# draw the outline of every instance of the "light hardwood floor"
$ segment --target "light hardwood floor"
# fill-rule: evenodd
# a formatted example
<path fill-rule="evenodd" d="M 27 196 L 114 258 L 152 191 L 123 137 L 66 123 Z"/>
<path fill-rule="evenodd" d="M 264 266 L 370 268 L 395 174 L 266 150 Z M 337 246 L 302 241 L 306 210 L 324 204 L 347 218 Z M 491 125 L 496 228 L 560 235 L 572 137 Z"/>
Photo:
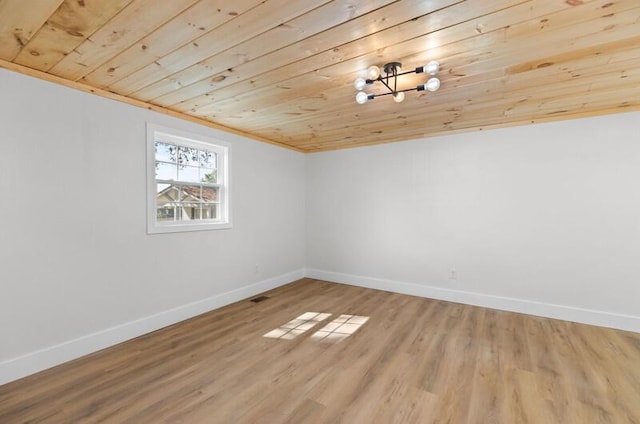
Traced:
<path fill-rule="evenodd" d="M 271 298 L 259 303 L 243 301 L 4 386 L 0 386 L 0 423 L 263 423 L 267 424 L 288 423 L 511 423 L 640 423 L 640 334 L 621 331 L 305 279 L 266 293 Z M 337 343 L 314 339 L 315 332 L 343 314 L 369 317 L 368 321 L 347 338 Z M 333 314 L 293 340 L 262 336 L 308 311 Z"/>

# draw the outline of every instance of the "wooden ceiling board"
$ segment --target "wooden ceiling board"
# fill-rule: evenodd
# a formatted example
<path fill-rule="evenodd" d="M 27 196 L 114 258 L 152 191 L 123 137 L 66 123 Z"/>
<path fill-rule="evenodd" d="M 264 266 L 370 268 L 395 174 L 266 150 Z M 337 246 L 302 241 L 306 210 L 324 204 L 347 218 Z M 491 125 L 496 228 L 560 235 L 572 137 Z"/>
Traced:
<path fill-rule="evenodd" d="M 637 71 L 624 71 L 617 72 L 616 78 L 604 79 L 600 76 L 594 76 L 575 88 L 563 83 L 556 83 L 550 86 L 550 94 L 545 97 L 534 97 L 541 88 L 536 87 L 519 90 L 515 95 L 518 100 L 508 99 L 489 93 L 477 100 L 462 102 L 458 105 L 442 111 L 436 101 L 410 113 L 400 114 L 392 112 L 382 120 L 386 132 L 406 127 L 408 120 L 423 119 L 425 130 L 431 126 L 440 127 L 460 128 L 470 122 L 474 127 L 477 123 L 472 119 L 481 119 L 481 123 L 493 123 L 496 119 L 502 121 L 509 118 L 524 119 L 527 115 L 536 118 L 542 115 L 567 110 L 578 111 L 588 109 L 593 101 L 608 107 L 625 106 L 607 94 L 618 91 L 631 90 L 638 94 L 638 85 L 640 81 Z M 374 114 L 364 114 L 352 123 L 336 129 L 311 129 L 301 124 L 292 129 L 287 126 L 287 134 L 297 139 L 319 138 L 336 139 L 342 134 L 356 135 L 360 132 L 374 132 L 380 129 L 380 119 Z M 305 143 L 295 144 L 299 147 L 304 147 Z M 486 112 L 487 107 L 491 109 L 491 113 Z M 255 129 L 256 134 L 263 132 Z M 624 75 L 625 82 L 620 81 Z M 269 136 L 268 130 L 263 131 Z"/>
<path fill-rule="evenodd" d="M 638 110 L 638 108 L 626 107 L 628 108 L 617 108 L 606 109 L 604 106 L 594 111 L 582 111 L 569 114 L 555 115 L 550 115 L 539 118 L 530 117 L 523 120 L 511 120 L 508 125 L 503 122 L 495 123 L 490 123 L 486 121 L 479 123 L 470 123 L 462 128 L 456 129 L 449 127 L 443 127 L 439 129 L 426 128 L 424 131 L 414 130 L 410 132 L 372 135 L 366 138 L 346 136 L 337 141 L 330 142 L 317 140 L 314 142 L 305 143 L 309 147 L 298 149 L 304 152 L 319 152 L 361 147 L 425 138 L 426 137 L 443 136 L 470 132 L 504 128 L 514 126 L 552 122 L 556 121 L 605 115 L 619 113 L 632 110 Z"/>
<path fill-rule="evenodd" d="M 466 7 L 465 3 L 454 3 L 450 8 L 438 10 L 421 16 L 350 42 L 346 39 L 346 43 L 314 55 L 310 55 L 290 64 L 255 75 L 241 76 L 234 76 L 237 83 L 228 82 L 225 86 L 219 86 L 216 90 L 169 106 L 184 112 L 197 108 L 201 115 L 206 115 L 210 105 L 214 105 L 220 102 L 236 102 L 243 97 L 261 97 L 253 95 L 258 89 L 262 93 L 264 87 L 272 88 L 275 84 L 305 75 L 312 77 L 319 72 L 329 77 L 332 71 L 348 78 L 351 84 L 357 75 L 369 64 L 378 64 L 399 59 L 408 52 L 415 52 L 417 48 L 424 51 L 424 57 L 413 65 L 418 66 L 430 58 L 429 50 L 424 50 L 424 45 L 429 45 L 431 40 L 426 38 L 440 30 L 461 27 L 444 20 L 440 15 L 454 16 L 459 20 L 455 23 L 464 23 Z M 492 2 L 493 7 L 482 7 L 482 13 L 488 13 L 496 9 L 501 10 L 509 5 L 518 2 L 510 1 Z M 475 26 L 467 26 L 462 38 L 475 34 Z M 381 36 L 394 48 L 379 49 Z M 437 37 L 440 42 L 444 37 L 438 33 Z M 320 90 L 314 86 L 309 86 L 316 91 Z M 405 45 L 409 45 L 406 50 L 402 50 Z M 236 67 L 236 75 L 241 71 Z"/>
<path fill-rule="evenodd" d="M 180 81 L 182 88 L 159 94 L 159 85 L 152 84 L 153 91 L 142 90 L 132 95 L 143 100 L 151 100 L 156 104 L 167 106 L 173 105 L 209 92 L 214 88 L 222 88 L 239 81 L 246 81 L 254 76 L 261 76 L 274 64 L 290 61 L 298 57 L 302 58 L 314 55 L 321 49 L 321 42 L 330 43 L 324 31 L 345 22 L 361 22 L 355 19 L 391 2 L 391 0 L 370 1 L 355 8 L 350 0 L 342 0 L 326 4 L 263 34 L 258 38 L 254 38 L 225 51 L 187 69 L 187 73 L 191 73 L 194 67 L 198 67 L 193 74 L 198 80 L 187 80 L 188 76 L 183 72 L 171 76 L 171 80 Z M 331 31 L 331 35 L 335 38 L 335 31 Z M 201 66 L 206 66 L 207 70 L 203 71 Z M 337 45 L 332 42 L 329 47 Z M 264 47 L 268 46 L 269 51 Z"/>
<path fill-rule="evenodd" d="M 26 6 L 24 0 L 0 0 L 0 59 L 12 61 L 60 5 L 63 0 L 33 0 Z"/>
<path fill-rule="evenodd" d="M 276 115 L 277 109 L 285 110 L 289 113 L 294 113 L 297 111 L 293 108 L 293 104 L 304 110 L 307 103 L 317 102 L 315 99 L 303 99 L 299 98 L 292 102 L 284 103 L 275 96 L 276 101 L 272 102 L 275 106 L 256 104 L 253 105 L 254 109 L 250 110 L 244 109 L 238 109 L 244 105 L 238 105 L 238 97 L 230 97 L 236 102 L 232 105 L 228 105 L 215 112 L 219 113 L 223 108 L 225 113 L 238 119 L 244 119 L 251 114 L 253 110 L 257 110 L 262 113 L 270 117 Z M 340 89 L 334 92 L 325 90 L 322 85 L 324 81 L 315 81 L 309 86 L 316 86 L 323 94 L 322 99 L 333 104 L 332 110 L 337 108 L 341 105 L 335 103 L 342 99 L 342 90 Z M 614 39 L 621 37 L 626 37 L 636 31 L 632 26 L 620 25 L 617 31 L 610 31 L 608 37 L 602 37 L 601 40 Z M 462 74 L 478 75 L 482 74 L 483 69 L 493 69 L 493 66 L 487 66 L 487 62 L 475 61 L 470 65 L 481 68 L 470 72 L 462 72 Z M 554 48 L 561 52 L 565 51 L 568 45 L 556 43 L 553 34 L 550 39 L 551 46 L 546 46 L 545 52 L 553 51 Z M 513 51 L 506 50 L 506 54 L 497 57 L 505 60 L 509 60 L 517 54 L 524 55 L 531 55 L 526 51 L 517 50 Z M 592 21 L 583 22 L 583 27 L 588 31 L 599 23 Z M 635 22 L 638 18 L 637 13 L 632 10 L 628 12 L 629 18 L 629 22 Z M 544 45 L 544 38 L 538 36 L 537 40 L 539 45 Z M 450 69 L 450 73 L 458 73 L 458 69 L 455 65 Z M 350 108 L 350 101 L 347 99 L 343 99 L 347 108 Z M 496 41 L 486 44 L 492 47 L 496 45 Z M 200 107 L 198 111 L 206 111 L 208 107 Z M 452 96 L 446 99 L 449 103 L 454 100 Z M 444 67 L 450 66 L 449 62 L 444 62 Z M 268 96 L 257 95 L 258 98 L 267 98 Z M 576 41 L 573 46 L 579 46 L 580 42 Z M 349 83 L 349 80 L 341 82 L 345 85 Z M 442 90 L 435 94 L 442 96 Z M 547 66 L 551 64 L 549 61 L 543 64 Z M 465 94 L 464 91 L 459 90 L 458 93 Z M 497 34 L 501 39 L 505 36 Z M 508 38 L 507 41 L 504 46 L 508 46 Z M 502 64 L 498 69 L 503 69 Z M 335 93 L 335 98 L 330 96 Z M 296 94 L 301 90 L 295 90 Z M 516 32 L 520 36 L 523 34 Z M 455 71 L 451 72 L 451 69 L 455 69 Z M 540 88 L 544 91 L 544 87 Z M 234 108 L 235 105 L 239 107 Z M 625 40 L 629 40 L 627 37 Z M 499 89 L 501 87 L 495 87 Z M 456 93 L 452 93 L 454 96 Z M 384 99 L 379 99 L 383 101 Z"/>
<path fill-rule="evenodd" d="M 329 0 L 309 0 L 293 2 L 289 0 L 268 0 L 259 5 L 224 25 L 202 36 L 193 42 L 185 45 L 162 58 L 157 60 L 152 64 L 136 72 L 110 87 L 114 91 L 127 94 L 145 87 L 156 80 L 173 74 L 232 47 L 248 39 L 261 36 L 261 34 L 327 2 Z"/>
<path fill-rule="evenodd" d="M 434 54 L 426 55 L 422 58 L 414 59 L 408 61 L 401 55 L 409 54 L 419 48 L 420 45 L 428 44 L 432 44 L 432 39 L 437 39 L 441 45 L 438 49 L 442 50 L 446 49 L 443 45 L 452 43 L 459 40 L 465 40 L 469 39 L 470 35 L 476 35 L 476 28 L 482 24 L 470 20 L 470 25 L 466 25 L 466 31 L 461 33 L 459 30 L 464 25 L 458 25 L 446 28 L 439 32 L 431 32 L 421 38 L 416 38 L 401 44 L 395 45 L 389 50 L 395 55 L 395 59 L 401 59 L 406 64 L 411 64 L 416 67 L 428 59 L 433 58 Z M 198 99 L 193 99 L 186 103 L 173 105 L 177 110 L 185 111 L 196 108 L 201 112 L 207 112 L 208 109 L 207 104 L 217 104 L 216 99 L 221 99 L 217 102 L 222 102 L 220 108 L 226 107 L 228 103 L 232 103 L 238 107 L 238 101 L 244 98 L 250 97 L 249 93 L 253 93 L 258 84 L 254 83 L 252 87 L 245 87 L 242 91 L 235 92 L 231 89 L 219 89 L 205 97 Z M 501 33 L 494 33 L 488 28 L 484 28 L 488 31 L 483 31 L 483 38 L 492 38 L 488 40 L 482 40 L 480 44 L 477 37 L 469 42 L 474 45 L 479 44 L 485 45 L 490 47 L 493 43 L 501 43 L 505 36 Z M 373 63 L 378 55 L 378 63 L 392 60 L 394 57 L 385 56 L 374 52 L 365 58 L 366 62 Z M 512 19 L 515 7 L 512 9 L 502 10 L 498 12 L 508 19 Z M 363 67 L 356 63 L 352 69 L 339 71 L 347 75 L 353 74 Z M 321 70 L 322 74 L 335 78 L 329 70 L 337 66 L 331 66 Z M 475 51 L 469 59 L 473 62 L 479 61 Z M 268 95 L 262 95 L 259 91 L 255 97 L 267 99 Z M 467 53 L 469 48 L 467 43 L 460 49 Z M 274 101 L 273 104 L 278 105 L 282 105 L 281 101 Z M 235 116 L 232 104 L 230 109 L 226 111 L 231 114 L 232 109 Z M 323 87 L 317 87 L 319 92 Z M 199 99 L 203 103 L 196 103 Z M 255 105 L 253 99 L 249 101 Z M 345 65 L 342 61 L 339 65 Z M 254 81 L 259 80 L 256 78 L 251 80 Z M 425 25 L 420 22 L 420 26 Z M 454 54 L 455 50 L 449 54 Z M 279 74 L 276 70 L 275 75 Z M 296 89 L 295 93 L 300 92 Z M 259 104 L 257 106 L 262 110 Z M 311 83 L 310 86 L 315 87 Z"/>
<path fill-rule="evenodd" d="M 197 105 L 198 108 L 220 101 L 224 102 L 238 95 L 248 96 L 264 87 L 275 87 L 277 92 L 281 86 L 289 86 L 288 81 L 304 74 L 311 75 L 322 73 L 333 65 L 339 65 L 350 59 L 359 58 L 359 62 L 353 70 L 352 79 L 365 67 L 362 55 L 372 52 L 378 62 L 389 48 L 380 49 L 380 38 L 382 34 L 401 25 L 386 17 L 387 15 L 398 16 L 399 10 L 392 10 L 388 7 L 363 17 L 362 20 L 354 20 L 333 30 L 330 34 L 324 33 L 304 41 L 301 45 L 307 45 L 307 49 L 299 49 L 298 44 L 262 57 L 259 61 L 264 72 L 258 73 L 246 63 L 243 70 L 236 68 L 236 72 L 224 87 L 217 88 L 214 92 L 203 93 L 199 96 L 171 105 L 180 110 L 187 110 Z M 419 28 L 420 33 L 435 30 L 442 19 L 443 8 L 426 15 L 432 19 L 421 20 L 415 18 L 406 23 L 407 15 L 399 15 L 398 20 L 404 24 L 414 23 L 401 28 L 398 36 L 404 38 L 413 36 L 408 27 Z M 367 20 L 376 22 L 375 30 L 354 41 L 350 41 L 354 26 L 367 26 Z M 438 7 L 447 7 L 443 10 L 459 10 L 454 5 L 460 2 L 442 2 Z M 288 64 L 277 68 L 269 67 L 269 63 L 278 63 L 286 60 Z M 252 73 L 241 75 L 245 69 Z M 338 37 L 333 35 L 338 32 L 340 33 Z M 310 86 L 311 91 L 316 87 Z M 325 40 L 332 42 L 327 44 Z M 300 50 L 300 54 L 295 50 Z M 287 83 L 275 85 L 283 82 Z"/>
<path fill-rule="evenodd" d="M 525 98 L 520 103 L 505 99 L 496 99 L 488 103 L 490 107 L 497 111 L 490 114 L 486 113 L 486 104 L 472 104 L 459 111 L 419 111 L 423 113 L 405 116 L 395 115 L 394 119 L 385 119 L 383 125 L 392 135 L 408 139 L 413 135 L 423 137 L 429 134 L 442 134 L 449 130 L 472 129 L 503 125 L 506 117 L 517 122 L 543 122 L 552 119 L 560 113 L 566 115 L 566 110 L 571 110 L 571 117 L 591 116 L 601 110 L 610 112 L 614 110 L 621 111 L 627 110 L 628 105 L 614 102 L 610 99 L 610 93 L 623 95 L 626 89 L 628 94 L 629 84 L 612 90 L 610 86 L 603 90 L 595 91 L 591 86 L 588 94 L 566 95 L 561 98 L 550 97 L 533 102 Z M 309 131 L 303 143 L 293 143 L 298 147 L 304 149 L 317 144 L 322 139 L 322 147 L 345 146 L 345 140 L 357 139 L 364 133 L 372 139 L 388 137 L 385 133 L 380 131 L 380 123 L 370 122 L 360 124 L 357 128 L 343 128 L 339 131 L 333 130 L 315 132 L 320 134 L 321 138 Z M 421 131 L 416 132 L 414 126 L 407 125 L 407 120 L 421 119 L 423 123 Z M 640 91 L 637 78 L 634 83 L 636 96 Z M 560 90 L 559 95 L 566 93 Z"/>
<path fill-rule="evenodd" d="M 309 152 L 370 145 L 431 136 L 640 109 L 640 3 L 636 0 L 333 0 L 238 0 L 233 3 L 221 0 L 115 0 L 107 2 L 96 0 L 0 0 L 0 66 L 86 91 L 300 151 Z M 442 86 L 438 92 L 408 92 L 404 102 L 397 104 L 387 95 L 362 105 L 355 104 L 353 82 L 369 65 L 401 60 L 405 71 L 433 59 L 440 60 Z M 400 85 L 423 83 L 425 74 L 402 76 Z"/>
<path fill-rule="evenodd" d="M 402 126 L 407 126 L 407 119 L 423 120 L 423 127 L 427 134 L 434 125 L 440 127 L 458 128 L 474 118 L 482 117 L 486 123 L 515 118 L 522 119 L 519 113 L 525 106 L 530 108 L 529 113 L 536 118 L 567 109 L 571 111 L 586 111 L 593 107 L 593 97 L 600 100 L 598 107 L 626 107 L 625 102 L 620 103 L 613 97 L 607 95 L 615 90 L 637 99 L 640 94 L 637 75 L 639 60 L 633 59 L 603 68 L 603 72 L 581 80 L 582 84 L 574 87 L 565 83 L 577 74 L 563 71 L 567 75 L 556 79 L 552 78 L 541 79 L 540 85 L 529 86 L 523 78 L 518 84 L 508 83 L 511 95 L 507 98 L 492 87 L 477 83 L 476 93 L 472 97 L 458 96 L 456 102 L 448 102 L 448 109 L 443 109 L 436 97 L 429 94 L 423 95 L 427 99 L 432 99 L 410 111 L 399 112 L 392 102 L 376 103 L 376 108 L 363 110 L 349 123 L 340 127 L 326 130 L 321 124 L 311 127 L 303 116 L 290 116 L 286 121 L 286 132 L 287 136 L 303 140 L 310 140 L 313 145 L 317 139 L 330 140 L 342 136 L 351 138 L 364 132 L 374 133 L 382 127 L 387 131 L 399 131 Z M 275 138 L 279 135 L 276 126 L 259 128 L 252 127 L 251 131 L 265 136 Z M 460 92 L 449 88 L 437 93 L 448 98 Z M 327 123 L 340 118 L 340 111 L 334 116 L 325 116 L 321 121 Z M 297 147 L 307 147 L 306 141 L 302 143 L 294 142 Z M 539 92 L 552 94 L 547 97 L 540 97 Z M 549 68 L 541 68 L 538 72 L 547 72 Z M 487 114 L 487 107 L 494 112 Z M 497 86 L 501 85 L 500 81 L 494 81 Z M 293 141 L 283 138 L 284 143 Z"/>
<path fill-rule="evenodd" d="M 233 73 L 216 85 L 215 96 L 224 99 L 234 98 L 238 93 L 244 93 L 262 86 L 275 83 L 302 73 L 314 71 L 336 62 L 340 62 L 357 57 L 366 63 L 373 61 L 393 60 L 399 58 L 390 54 L 399 54 L 394 50 L 385 55 L 387 48 L 382 53 L 379 49 L 379 38 L 384 38 L 387 46 L 428 33 L 429 39 L 419 40 L 410 49 L 423 47 L 417 44 L 432 45 L 434 40 L 442 44 L 445 37 L 443 31 L 432 37 L 439 23 L 448 30 L 447 36 L 452 37 L 451 33 L 456 32 L 455 40 L 462 38 L 461 32 L 467 37 L 475 35 L 479 32 L 491 31 L 499 19 L 486 20 L 488 14 L 502 15 L 504 23 L 497 23 L 504 26 L 531 17 L 531 2 L 514 1 L 494 2 L 480 2 L 470 5 L 465 2 L 459 2 L 445 11 L 439 10 L 391 27 L 349 43 L 318 53 L 267 73 L 244 75 L 236 66 Z M 186 111 L 196 106 L 199 100 L 210 101 L 211 93 L 205 94 L 200 98 L 192 98 L 186 101 L 182 93 L 189 92 L 191 95 L 194 87 L 200 84 L 206 89 L 211 87 L 207 80 L 172 92 L 171 97 L 145 98 L 166 106 L 174 106 L 180 110 Z M 257 64 L 262 66 L 250 67 L 251 63 L 244 66 L 251 69 L 262 68 L 269 63 L 278 63 L 283 60 L 277 57 L 284 52 L 278 51 L 271 55 L 265 55 Z M 240 81 L 251 86 L 234 85 L 229 90 L 224 87 Z M 545 3 L 547 11 L 557 9 L 557 5 L 553 4 Z M 481 16 L 481 18 L 469 20 L 469 16 Z M 316 43 L 319 41 L 308 39 L 308 43 Z M 364 53 L 371 53 L 371 57 L 364 57 Z M 288 73 L 289 68 L 299 73 Z M 361 66 L 352 72 L 361 71 Z M 182 104 L 170 102 L 180 100 Z M 276 75 L 276 79 L 266 77 Z M 175 96 L 180 93 L 181 99 Z"/>
<path fill-rule="evenodd" d="M 334 23 L 360 15 L 392 0 L 379 0 L 367 2 L 362 5 L 355 6 L 348 0 L 343 0 L 328 3 L 303 15 L 276 27 L 264 33 L 258 38 L 254 38 L 246 41 L 172 75 L 168 78 L 162 79 L 130 95 L 146 101 L 167 95 L 176 97 L 185 98 L 185 90 L 201 90 L 198 86 L 205 86 L 204 91 L 198 91 L 197 94 L 208 91 L 230 78 L 236 80 L 239 72 L 237 67 L 251 61 L 253 69 L 259 69 L 270 51 L 276 50 L 325 30 Z M 186 98 L 196 96 L 187 94 Z M 162 104 L 172 102 L 165 100 Z"/>
<path fill-rule="evenodd" d="M 566 83 L 574 78 L 569 73 L 556 80 L 548 78 L 538 85 L 530 86 L 524 81 L 518 84 L 508 83 L 511 95 L 507 98 L 491 86 L 478 83 L 473 97 L 458 96 L 456 102 L 449 102 L 447 109 L 442 109 L 436 97 L 425 93 L 426 102 L 410 111 L 399 112 L 388 102 L 378 104 L 375 110 L 366 110 L 354 117 L 353 121 L 338 128 L 325 129 L 322 125 L 310 127 L 302 117 L 292 116 L 287 121 L 286 132 L 287 136 L 302 140 L 313 139 L 334 139 L 346 134 L 353 136 L 363 132 L 379 130 L 381 125 L 388 132 L 407 125 L 408 120 L 424 119 L 424 130 L 434 125 L 456 128 L 477 116 L 485 118 L 488 124 L 490 119 L 499 119 L 522 118 L 522 111 L 526 110 L 531 116 L 538 117 L 544 113 L 556 113 L 560 110 L 582 111 L 590 107 L 594 97 L 604 103 L 607 108 L 618 106 L 625 107 L 614 97 L 606 95 L 617 90 L 627 90 L 628 95 L 640 96 L 638 72 L 640 59 L 618 62 L 600 73 L 581 79 L 581 84 L 576 86 Z M 251 128 L 251 131 L 267 137 L 272 136 L 273 127 L 265 126 L 259 128 Z M 444 89 L 441 95 L 449 97 L 455 94 L 456 89 Z M 329 122 L 339 118 L 339 116 L 325 116 L 323 122 Z M 296 147 L 306 147 L 305 142 L 299 143 L 295 142 Z M 549 93 L 545 96 L 540 96 L 540 92 Z M 500 85 L 500 81 L 495 81 L 495 85 Z"/>
<path fill-rule="evenodd" d="M 14 61 L 19 64 L 35 69 L 47 71 L 61 60 L 118 13 L 133 0 L 112 0 L 108 1 L 94 0 L 65 0 L 21 51 Z"/>
<path fill-rule="evenodd" d="M 484 69 L 504 69 L 504 64 L 512 61 L 514 57 L 528 57 L 532 55 L 530 49 L 524 50 L 520 47 L 535 31 L 524 32 L 516 25 L 507 27 L 503 32 L 490 31 L 472 39 L 464 35 L 458 44 L 450 43 L 436 47 L 436 50 L 451 58 L 458 56 L 463 62 L 446 61 L 442 67 L 448 67 L 450 74 L 476 74 Z M 196 108 L 201 115 L 213 112 L 224 112 L 235 116 L 244 110 L 247 114 L 256 109 L 266 113 L 265 108 L 286 106 L 278 96 L 282 94 L 282 85 L 271 85 L 261 90 L 254 85 L 237 92 L 222 89 L 211 92 L 209 96 L 191 100 L 181 104 L 171 105 L 177 110 L 185 112 Z M 544 35 L 537 30 L 536 46 L 545 46 L 544 53 L 566 54 L 567 49 L 579 46 L 580 41 L 574 41 L 572 45 L 557 42 L 558 34 L 552 31 L 561 29 L 547 24 Z M 433 36 L 441 41 L 447 40 L 440 34 L 429 34 L 422 38 L 417 38 L 394 46 L 392 51 L 396 58 L 414 67 L 433 57 L 425 57 L 421 60 L 414 59 L 408 60 L 403 55 L 415 51 L 418 45 L 428 43 L 427 37 Z M 339 87 L 353 81 L 352 73 L 356 73 L 361 68 L 356 61 L 351 69 L 331 70 L 335 68 L 343 68 L 347 61 L 333 65 L 318 71 L 327 79 L 326 83 Z M 310 78 L 308 85 L 326 94 L 322 79 L 318 81 L 318 72 L 310 72 L 303 75 L 287 75 L 287 87 L 292 87 L 299 78 Z M 603 23 L 592 20 L 576 23 L 572 28 L 577 36 L 591 33 L 594 25 L 600 25 L 605 28 L 610 25 L 605 18 Z M 604 41 L 613 37 L 622 37 L 626 40 L 629 32 L 637 31 L 634 27 L 620 25 L 599 40 Z M 296 104 L 306 93 L 295 87 L 294 95 L 289 95 Z M 472 47 L 480 44 L 485 47 L 474 51 L 471 58 L 468 52 Z M 633 21 L 638 18 L 632 8 L 627 19 Z M 375 58 L 376 52 L 366 58 L 369 63 Z M 480 68 L 470 72 L 466 70 L 465 66 Z M 260 99 L 275 100 L 261 105 Z M 388 56 L 379 59 L 383 62 L 391 60 Z M 503 62 L 495 64 L 490 61 L 499 59 Z M 344 80 L 337 80 L 341 75 L 345 75 Z M 298 83 L 301 87 L 306 84 L 303 81 Z M 586 40 L 588 45 L 592 44 L 592 40 Z M 529 22 L 523 24 L 530 28 Z M 517 39 L 517 37 L 528 37 L 525 39 Z M 217 108 L 209 106 L 219 104 Z M 474 30 L 469 27 L 469 33 Z"/>
<path fill-rule="evenodd" d="M 83 76 L 83 81 L 91 85 L 103 88 L 115 83 L 130 74 L 162 58 L 185 44 L 193 42 L 203 35 L 228 22 L 259 4 L 259 0 L 236 0 L 232 2 L 225 0 L 203 0 L 195 4 L 147 36 L 137 42 L 87 75 Z"/>
<path fill-rule="evenodd" d="M 160 8 L 156 0 L 134 0 L 128 6 L 76 48 L 50 69 L 49 73 L 71 80 L 76 81 L 91 72 L 99 66 L 118 54 L 129 46 L 176 16 L 195 3 L 198 0 L 174 0 L 162 2 Z"/>

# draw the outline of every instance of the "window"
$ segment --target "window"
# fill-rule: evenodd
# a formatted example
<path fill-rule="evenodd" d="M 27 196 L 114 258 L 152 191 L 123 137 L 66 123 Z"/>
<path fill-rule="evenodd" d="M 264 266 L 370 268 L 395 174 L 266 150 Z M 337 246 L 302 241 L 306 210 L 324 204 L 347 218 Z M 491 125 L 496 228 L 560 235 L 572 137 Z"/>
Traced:
<path fill-rule="evenodd" d="M 147 228 L 149 234 L 157 233 L 231 228 L 231 224 L 229 210 L 229 163 L 230 149 L 227 143 L 210 138 L 149 124 L 147 128 L 148 207 Z"/>

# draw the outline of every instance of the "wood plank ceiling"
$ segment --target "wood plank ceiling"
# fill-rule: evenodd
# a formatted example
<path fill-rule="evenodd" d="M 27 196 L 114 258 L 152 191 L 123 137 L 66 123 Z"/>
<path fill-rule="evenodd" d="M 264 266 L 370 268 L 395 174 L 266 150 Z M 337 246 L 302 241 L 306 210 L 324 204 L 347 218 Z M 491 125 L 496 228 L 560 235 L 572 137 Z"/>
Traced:
<path fill-rule="evenodd" d="M 0 0 L 0 66 L 193 120 L 200 120 L 261 140 L 308 152 L 359 146 L 464 131 L 640 109 L 640 2 L 636 0 L 308 0 L 301 1 L 283 0 Z M 395 103 L 388 95 L 358 106 L 352 81 L 369 66 L 399 60 L 406 71 L 434 59 L 441 63 L 441 89 L 436 92 L 408 92 L 404 103 Z M 406 77 L 413 85 L 425 82 L 423 74 Z"/>

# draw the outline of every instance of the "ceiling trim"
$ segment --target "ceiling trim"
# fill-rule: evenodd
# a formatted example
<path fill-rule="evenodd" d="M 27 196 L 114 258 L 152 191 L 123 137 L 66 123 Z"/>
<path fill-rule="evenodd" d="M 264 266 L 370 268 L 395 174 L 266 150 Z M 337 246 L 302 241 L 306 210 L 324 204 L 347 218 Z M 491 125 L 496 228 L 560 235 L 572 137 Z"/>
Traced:
<path fill-rule="evenodd" d="M 308 152 L 308 151 L 233 128 L 209 121 L 180 112 L 174 111 L 167 108 L 127 97 L 102 89 L 97 88 L 78 82 L 68 80 L 54 75 L 0 59 L 0 68 L 19 73 L 88 93 L 114 100 L 131 105 L 195 123 L 211 128 L 251 139 L 302 153 Z"/>
<path fill-rule="evenodd" d="M 575 113 L 563 115 L 554 115 L 537 118 L 513 121 L 494 124 L 478 125 L 456 129 L 448 129 L 426 133 L 419 133 L 412 135 L 397 137 L 381 140 L 372 140 L 360 143 L 354 143 L 347 145 L 341 145 L 339 141 L 331 143 L 326 143 L 326 146 L 304 150 L 302 151 L 306 153 L 316 153 L 387 144 L 403 141 L 412 141 L 421 139 L 465 133 L 522 126 L 533 124 L 547 123 L 607 115 L 630 112 L 640 111 L 640 105 L 626 105 L 602 109 Z"/>

